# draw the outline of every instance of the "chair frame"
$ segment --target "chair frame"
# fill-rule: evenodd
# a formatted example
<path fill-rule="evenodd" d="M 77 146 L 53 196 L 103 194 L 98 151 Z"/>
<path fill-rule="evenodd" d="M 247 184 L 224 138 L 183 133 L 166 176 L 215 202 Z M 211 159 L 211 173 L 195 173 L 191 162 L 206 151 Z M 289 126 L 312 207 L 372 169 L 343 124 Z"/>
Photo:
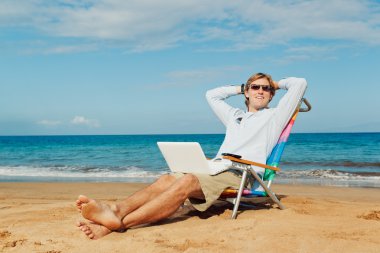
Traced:
<path fill-rule="evenodd" d="M 239 206 L 242 198 L 244 187 L 246 183 L 248 173 L 250 173 L 259 183 L 264 189 L 266 194 L 271 198 L 273 202 L 277 204 L 281 210 L 287 209 L 286 208 L 277 197 L 276 195 L 270 188 L 272 181 L 273 180 L 269 180 L 267 184 L 260 177 L 253 168 L 253 166 L 256 166 L 275 171 L 280 171 L 280 168 L 276 167 L 247 160 L 245 160 L 230 156 L 223 156 L 224 159 L 232 160 L 232 169 L 242 171 L 242 177 L 236 198 L 235 197 L 233 203 L 234 205 L 233 212 L 230 219 L 236 219 Z M 307 112 L 311 110 L 311 106 L 309 102 L 304 98 L 302 98 L 297 108 L 292 117 L 300 112 Z M 303 102 L 307 106 L 305 109 L 300 107 Z"/>

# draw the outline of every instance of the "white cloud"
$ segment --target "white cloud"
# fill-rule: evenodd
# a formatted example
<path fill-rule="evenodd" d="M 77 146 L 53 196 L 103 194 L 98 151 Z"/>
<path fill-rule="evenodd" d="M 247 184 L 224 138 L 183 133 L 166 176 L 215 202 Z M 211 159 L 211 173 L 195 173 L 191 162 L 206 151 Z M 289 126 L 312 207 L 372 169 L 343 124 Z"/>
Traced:
<path fill-rule="evenodd" d="M 46 43 L 42 41 L 30 41 L 26 47 L 22 50 L 19 52 L 24 55 L 42 54 L 46 55 L 57 54 L 66 54 L 82 52 L 86 52 L 95 51 L 99 49 L 97 45 L 93 43 L 89 44 L 59 45 L 53 45 Z"/>
<path fill-rule="evenodd" d="M 289 62 L 300 61 L 309 61 L 332 60 L 336 59 L 334 52 L 345 48 L 344 46 L 322 45 L 310 45 L 306 46 L 291 46 L 284 51 L 284 55 L 280 58 L 275 59 L 271 58 L 265 60 L 279 64 L 289 64 Z"/>
<path fill-rule="evenodd" d="M 61 124 L 61 122 L 59 121 L 53 120 L 49 120 L 43 119 L 45 120 L 41 120 L 36 123 L 42 125 L 47 126 L 56 126 Z"/>
<path fill-rule="evenodd" d="M 276 44 L 289 44 L 298 40 L 324 40 L 333 41 L 337 40 L 347 43 L 354 43 L 379 46 L 380 42 L 380 5 L 377 1 L 349 0 L 310 1 L 290 0 L 286 1 L 242 0 L 231 1 L 195 0 L 191 1 L 157 0 L 85 0 L 80 1 L 64 0 L 58 1 L 26 0 L 22 1 L 2 0 L 0 4 L 0 27 L 19 27 L 32 28 L 51 36 L 78 38 L 95 43 L 101 41 L 137 52 L 162 49 L 175 46 L 184 43 L 201 43 L 207 41 L 213 41 L 224 42 L 217 48 L 207 48 L 215 50 L 242 50 L 253 49 Z M 50 53 L 75 52 L 79 50 L 69 46 L 58 46 Z"/>
<path fill-rule="evenodd" d="M 47 54 L 60 54 L 69 53 L 94 51 L 98 48 L 95 44 L 91 44 L 89 45 L 65 45 L 49 48 L 44 50 L 44 53 Z"/>
<path fill-rule="evenodd" d="M 90 119 L 87 118 L 82 116 L 76 116 L 69 122 L 69 124 L 76 125 L 82 125 L 90 127 L 100 127 L 98 120 Z M 66 125 L 67 127 L 68 122 L 64 122 L 56 120 L 43 119 L 35 123 L 48 127 L 54 127 L 60 125 Z"/>
<path fill-rule="evenodd" d="M 239 71 L 243 71 L 248 67 L 240 66 L 225 66 L 227 67 L 215 68 L 197 69 L 187 70 L 183 70 L 173 71 L 166 74 L 168 81 L 165 83 L 159 84 L 155 84 L 148 87 L 151 88 L 157 89 L 171 87 L 185 87 L 203 84 L 206 83 L 214 82 L 215 80 L 222 79 L 229 77 L 231 73 L 235 73 Z"/>
<path fill-rule="evenodd" d="M 91 127 L 100 127 L 100 125 L 98 121 L 97 120 L 89 119 L 86 118 L 82 116 L 76 116 L 71 120 L 71 124 L 78 125 L 85 125 Z"/>

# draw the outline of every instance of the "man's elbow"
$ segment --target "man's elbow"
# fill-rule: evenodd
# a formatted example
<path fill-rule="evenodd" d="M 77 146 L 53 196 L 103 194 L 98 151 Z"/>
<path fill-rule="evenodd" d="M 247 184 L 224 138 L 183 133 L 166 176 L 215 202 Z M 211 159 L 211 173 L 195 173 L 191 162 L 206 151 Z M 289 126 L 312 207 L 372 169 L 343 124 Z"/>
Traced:
<path fill-rule="evenodd" d="M 305 78 L 301 78 L 301 82 L 303 86 L 307 87 L 307 80 Z"/>
<path fill-rule="evenodd" d="M 213 100 L 214 96 L 212 93 L 212 90 L 208 90 L 205 95 L 207 101 L 209 101 Z"/>
<path fill-rule="evenodd" d="M 306 79 L 304 78 L 297 78 L 298 80 L 297 79 L 297 83 L 301 88 L 302 86 L 302 89 L 306 90 L 308 84 L 307 83 Z"/>

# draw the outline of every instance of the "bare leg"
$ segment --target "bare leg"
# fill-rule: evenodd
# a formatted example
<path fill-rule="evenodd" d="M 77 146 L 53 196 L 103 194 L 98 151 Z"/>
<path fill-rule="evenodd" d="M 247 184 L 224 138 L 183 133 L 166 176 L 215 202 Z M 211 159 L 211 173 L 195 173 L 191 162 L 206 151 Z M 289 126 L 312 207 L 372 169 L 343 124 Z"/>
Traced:
<path fill-rule="evenodd" d="M 77 207 L 80 212 L 82 212 L 82 216 L 87 219 L 96 223 L 101 224 L 112 230 L 116 230 L 122 227 L 121 220 L 129 213 L 135 210 L 146 203 L 155 198 L 170 187 L 174 183 L 176 179 L 173 175 L 164 175 L 159 178 L 156 182 L 132 195 L 125 200 L 124 200 L 112 205 L 109 205 L 101 203 L 82 195 L 79 196 L 76 202 Z"/>
<path fill-rule="evenodd" d="M 121 226 L 112 224 L 116 219 L 117 215 L 115 212 L 112 218 L 110 218 L 112 211 L 111 207 L 105 208 L 102 205 L 95 202 L 97 204 L 89 203 L 88 205 L 97 207 L 93 209 L 93 213 L 89 213 L 97 224 L 80 222 L 78 226 L 90 239 L 97 239 L 108 234 L 113 230 L 117 230 L 121 228 L 129 228 L 138 225 L 159 221 L 172 215 L 184 202 L 189 197 L 200 198 L 204 198 L 198 179 L 194 175 L 188 174 L 183 177 L 175 181 L 168 189 L 152 198 L 147 202 L 125 216 L 122 220 Z M 87 206 L 82 206 L 82 213 L 86 212 Z M 109 227 L 111 223 L 113 227 Z"/>
<path fill-rule="evenodd" d="M 122 221 L 125 228 L 129 228 L 138 225 L 150 223 L 158 221 L 168 217 L 175 213 L 178 208 L 183 204 L 186 199 L 190 197 L 199 198 L 205 198 L 202 191 L 198 180 L 195 176 L 190 174 L 186 174 L 186 175 L 179 179 L 169 188 L 164 192 L 134 211 L 128 214 L 124 217 Z"/>
<path fill-rule="evenodd" d="M 176 181 L 176 177 L 172 175 L 168 174 L 162 176 L 155 182 L 144 189 L 133 194 L 125 200 L 121 201 L 116 204 L 117 208 L 119 209 L 122 217 L 123 218 L 128 214 L 133 211 L 155 198 L 163 192 L 170 188 Z"/>

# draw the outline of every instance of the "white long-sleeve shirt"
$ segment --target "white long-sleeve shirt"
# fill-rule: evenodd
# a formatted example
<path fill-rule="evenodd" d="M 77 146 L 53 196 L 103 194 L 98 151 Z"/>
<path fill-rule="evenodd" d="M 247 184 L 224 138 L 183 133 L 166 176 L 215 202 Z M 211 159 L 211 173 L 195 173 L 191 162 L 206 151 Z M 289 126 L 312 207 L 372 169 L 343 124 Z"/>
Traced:
<path fill-rule="evenodd" d="M 229 105 L 225 101 L 228 97 L 240 94 L 236 90 L 236 86 L 224 86 L 207 91 L 206 96 L 208 102 L 215 113 L 226 127 L 226 133 L 225 138 L 216 157 L 220 157 L 222 153 L 229 153 L 241 155 L 243 159 L 249 160 L 265 164 L 268 157 L 276 144 L 281 133 L 290 119 L 298 104 L 303 96 L 307 86 L 306 79 L 291 77 L 278 81 L 279 88 L 287 90 L 286 94 L 281 99 L 277 107 L 273 108 L 265 108 L 255 112 L 247 112 Z M 254 170 L 259 174 L 263 174 L 265 169 L 257 167 Z"/>

